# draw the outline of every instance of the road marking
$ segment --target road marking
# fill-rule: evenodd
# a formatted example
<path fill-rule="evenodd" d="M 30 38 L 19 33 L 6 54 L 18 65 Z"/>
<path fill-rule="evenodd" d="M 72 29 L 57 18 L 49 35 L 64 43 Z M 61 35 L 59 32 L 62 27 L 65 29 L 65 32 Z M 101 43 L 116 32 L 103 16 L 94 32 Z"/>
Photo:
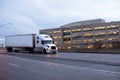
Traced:
<path fill-rule="evenodd" d="M 91 70 L 102 72 L 115 74 L 119 74 L 120 76 L 120 72 L 117 72 L 105 70 L 97 69 L 84 67 L 78 67 L 80 68 L 89 69 L 93 69 Z"/>
<path fill-rule="evenodd" d="M 20 67 L 20 65 L 12 63 L 9 63 L 9 65 L 16 67 Z"/>
<path fill-rule="evenodd" d="M 87 69 L 91 69 L 95 71 L 98 71 L 108 73 L 119 74 L 120 76 L 120 72 L 109 71 L 107 70 L 96 69 L 90 68 L 85 68 Z"/>
<path fill-rule="evenodd" d="M 120 72 L 117 72 L 105 70 L 97 69 L 85 67 L 79 67 L 70 65 L 60 64 L 63 66 L 68 67 L 73 69 L 74 67 L 74 69 L 78 68 L 82 69 L 81 68 L 88 70 L 92 70 L 101 72 L 108 73 L 116 74 L 120 75 Z M 57 66 L 59 66 L 58 64 Z"/>

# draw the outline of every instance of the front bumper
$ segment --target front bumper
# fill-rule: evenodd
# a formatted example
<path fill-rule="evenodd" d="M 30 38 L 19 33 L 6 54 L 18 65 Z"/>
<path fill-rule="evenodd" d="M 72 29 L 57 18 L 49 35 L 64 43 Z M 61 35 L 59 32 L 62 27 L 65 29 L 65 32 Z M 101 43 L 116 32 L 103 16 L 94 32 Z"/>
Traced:
<path fill-rule="evenodd" d="M 47 53 L 58 53 L 58 50 L 47 50 Z"/>

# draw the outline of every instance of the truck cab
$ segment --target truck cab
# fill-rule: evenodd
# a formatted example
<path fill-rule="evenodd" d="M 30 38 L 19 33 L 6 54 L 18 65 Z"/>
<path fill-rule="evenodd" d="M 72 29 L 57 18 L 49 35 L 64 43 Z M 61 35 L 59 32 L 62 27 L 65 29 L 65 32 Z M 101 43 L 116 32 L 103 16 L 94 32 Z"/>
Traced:
<path fill-rule="evenodd" d="M 35 48 L 36 46 L 36 49 L 40 49 L 37 51 L 41 51 L 43 53 L 57 53 L 58 51 L 58 49 L 54 43 L 54 42 L 50 36 L 45 34 L 39 34 L 41 35 L 36 35 L 36 41 L 35 39 L 36 44 Z"/>

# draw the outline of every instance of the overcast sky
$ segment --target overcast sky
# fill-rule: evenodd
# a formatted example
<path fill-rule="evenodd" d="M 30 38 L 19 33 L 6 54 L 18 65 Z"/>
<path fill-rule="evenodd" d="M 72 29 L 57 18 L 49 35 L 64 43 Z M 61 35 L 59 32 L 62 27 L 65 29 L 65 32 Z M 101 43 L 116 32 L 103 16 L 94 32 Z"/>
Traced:
<path fill-rule="evenodd" d="M 119 11 L 120 5 L 120 0 L 0 0 L 0 25 L 2 25 L 8 23 L 12 23 L 10 26 L 9 24 L 5 26 L 0 28 L 0 35 L 7 35 L 18 34 L 37 33 L 39 29 L 46 29 L 59 27 L 62 25 L 77 21 L 87 20 L 101 18 L 106 20 L 107 21 L 120 21 L 120 9 Z"/>

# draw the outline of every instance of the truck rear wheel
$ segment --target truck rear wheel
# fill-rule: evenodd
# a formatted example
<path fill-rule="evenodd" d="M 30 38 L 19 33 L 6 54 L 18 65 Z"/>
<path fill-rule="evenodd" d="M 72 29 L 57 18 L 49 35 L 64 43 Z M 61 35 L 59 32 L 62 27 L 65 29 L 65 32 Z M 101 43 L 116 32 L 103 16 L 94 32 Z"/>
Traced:
<path fill-rule="evenodd" d="M 14 50 L 14 52 L 19 52 L 19 50 Z"/>
<path fill-rule="evenodd" d="M 29 50 L 29 53 L 34 53 L 34 51 L 33 50 Z"/>
<path fill-rule="evenodd" d="M 29 48 L 28 50 L 30 53 L 34 53 L 34 52 L 33 48 Z"/>

